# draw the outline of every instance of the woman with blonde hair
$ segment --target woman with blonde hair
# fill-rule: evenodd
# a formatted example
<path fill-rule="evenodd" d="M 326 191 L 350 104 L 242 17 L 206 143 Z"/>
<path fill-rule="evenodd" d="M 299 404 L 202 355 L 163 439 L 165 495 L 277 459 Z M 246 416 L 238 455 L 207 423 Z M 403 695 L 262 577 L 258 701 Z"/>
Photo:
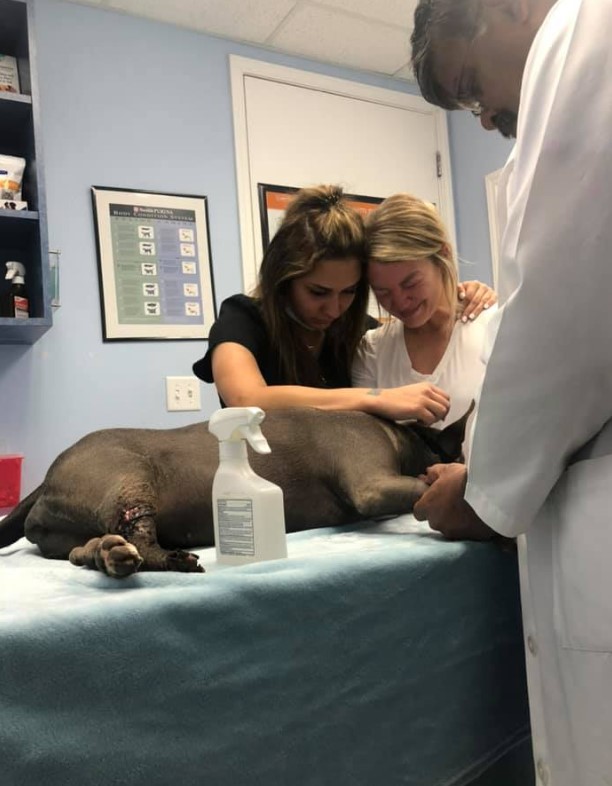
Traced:
<path fill-rule="evenodd" d="M 428 383 L 447 391 L 450 396 L 450 408 L 439 426 L 457 419 L 468 409 L 482 382 L 485 368 L 481 355 L 491 305 L 495 304 L 496 296 L 484 285 L 479 297 L 480 308 L 490 309 L 477 321 L 473 309 L 466 314 L 458 294 L 456 265 L 447 232 L 436 208 L 420 199 L 408 194 L 397 194 L 388 198 L 369 215 L 366 225 L 368 248 L 368 280 L 380 306 L 392 316 L 388 323 L 367 332 L 353 365 L 352 380 L 354 385 L 380 387 Z"/>

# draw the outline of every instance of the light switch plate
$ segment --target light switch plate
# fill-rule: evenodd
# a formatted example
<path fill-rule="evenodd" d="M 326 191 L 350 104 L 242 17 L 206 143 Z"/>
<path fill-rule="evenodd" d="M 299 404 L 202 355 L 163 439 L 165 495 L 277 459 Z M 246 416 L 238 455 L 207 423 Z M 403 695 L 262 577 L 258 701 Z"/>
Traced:
<path fill-rule="evenodd" d="M 168 411 L 189 411 L 201 409 L 200 388 L 200 382 L 198 378 L 194 376 L 168 376 L 166 379 L 166 403 Z"/>

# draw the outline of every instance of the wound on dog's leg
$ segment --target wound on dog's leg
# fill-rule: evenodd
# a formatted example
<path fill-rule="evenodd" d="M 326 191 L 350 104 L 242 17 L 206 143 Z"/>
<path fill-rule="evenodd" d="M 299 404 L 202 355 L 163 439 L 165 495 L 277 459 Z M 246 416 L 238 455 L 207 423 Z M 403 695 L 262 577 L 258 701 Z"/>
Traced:
<path fill-rule="evenodd" d="M 144 506 L 135 506 L 124 511 L 122 516 L 116 527 L 117 534 L 136 547 L 143 561 L 140 570 L 159 571 L 204 572 L 203 568 L 198 564 L 198 556 L 182 550 L 167 551 L 159 545 L 154 517 L 154 512 Z"/>

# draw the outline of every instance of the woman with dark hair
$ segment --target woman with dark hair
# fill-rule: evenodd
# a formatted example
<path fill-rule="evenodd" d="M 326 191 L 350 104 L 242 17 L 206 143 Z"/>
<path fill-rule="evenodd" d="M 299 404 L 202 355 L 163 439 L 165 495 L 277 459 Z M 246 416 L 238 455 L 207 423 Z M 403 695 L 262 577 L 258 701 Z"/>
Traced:
<path fill-rule="evenodd" d="M 428 425 L 445 417 L 449 408 L 449 397 L 443 390 L 427 382 L 385 389 L 351 387 L 351 366 L 364 331 L 377 324 L 367 313 L 368 285 L 365 273 L 367 248 L 363 219 L 348 203 L 340 187 L 324 185 L 299 191 L 267 249 L 260 268 L 258 286 L 252 296 L 236 295 L 223 302 L 218 320 L 211 329 L 208 353 L 194 365 L 194 373 L 206 382 L 215 382 L 222 404 L 229 406 L 258 406 L 265 410 L 301 406 L 335 410 L 358 410 L 395 419 L 415 418 Z"/>

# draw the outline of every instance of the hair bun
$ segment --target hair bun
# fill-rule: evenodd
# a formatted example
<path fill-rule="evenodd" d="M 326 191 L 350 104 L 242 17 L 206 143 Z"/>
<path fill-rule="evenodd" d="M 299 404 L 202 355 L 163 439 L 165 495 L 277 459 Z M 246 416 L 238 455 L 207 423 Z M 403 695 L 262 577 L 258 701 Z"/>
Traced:
<path fill-rule="evenodd" d="M 335 188 L 335 189 L 326 195 L 322 197 L 321 201 L 324 207 L 329 210 L 337 205 L 342 201 L 343 195 L 340 189 Z"/>

